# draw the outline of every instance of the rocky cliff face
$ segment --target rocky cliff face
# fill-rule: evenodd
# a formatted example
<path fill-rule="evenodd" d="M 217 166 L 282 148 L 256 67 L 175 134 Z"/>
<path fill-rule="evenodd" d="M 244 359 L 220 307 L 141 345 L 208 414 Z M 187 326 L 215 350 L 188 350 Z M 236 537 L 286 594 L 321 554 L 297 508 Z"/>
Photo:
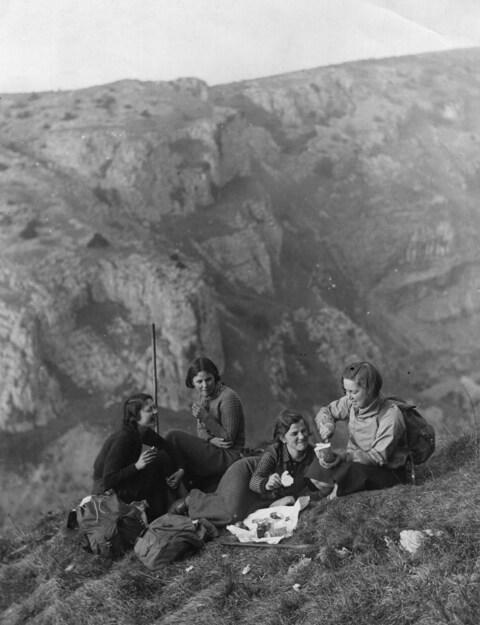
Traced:
<path fill-rule="evenodd" d="M 297 406 L 308 414 L 338 392 L 337 376 L 346 358 L 370 358 L 381 365 L 390 389 L 422 401 L 440 423 L 447 413 L 460 416 L 466 407 L 460 375 L 476 384 L 480 380 L 478 336 L 480 328 L 479 213 L 477 202 L 480 174 L 480 80 L 476 71 L 480 53 L 472 50 L 391 60 L 356 63 L 212 88 L 192 78 L 166 83 L 124 82 L 71 92 L 7 95 L 0 99 L 0 215 L 1 227 L 0 340 L 1 352 L 0 427 L 9 434 L 2 448 L 7 467 L 5 490 L 18 479 L 11 450 L 35 428 L 37 473 L 46 487 L 54 480 L 51 465 L 68 472 L 62 462 L 78 421 L 111 424 L 110 413 L 119 415 L 119 402 L 129 391 L 152 388 L 151 323 L 157 326 L 159 400 L 167 425 L 180 420 L 191 399 L 182 381 L 190 358 L 205 352 L 219 364 L 227 381 L 241 393 L 249 415 L 248 432 L 251 443 L 268 438 L 271 420 L 281 405 Z M 66 498 L 82 489 L 83 478 L 63 494 Z M 26 459 L 23 465 L 24 476 L 35 469 Z"/>

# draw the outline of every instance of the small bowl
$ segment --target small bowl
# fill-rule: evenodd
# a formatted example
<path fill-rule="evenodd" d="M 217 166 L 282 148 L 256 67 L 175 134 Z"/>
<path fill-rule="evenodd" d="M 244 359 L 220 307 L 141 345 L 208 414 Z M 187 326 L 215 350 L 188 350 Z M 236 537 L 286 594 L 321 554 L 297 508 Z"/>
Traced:
<path fill-rule="evenodd" d="M 335 461 L 336 455 L 332 449 L 330 443 L 318 443 L 315 447 L 316 451 L 320 453 L 321 458 L 327 463 L 331 463 Z"/>

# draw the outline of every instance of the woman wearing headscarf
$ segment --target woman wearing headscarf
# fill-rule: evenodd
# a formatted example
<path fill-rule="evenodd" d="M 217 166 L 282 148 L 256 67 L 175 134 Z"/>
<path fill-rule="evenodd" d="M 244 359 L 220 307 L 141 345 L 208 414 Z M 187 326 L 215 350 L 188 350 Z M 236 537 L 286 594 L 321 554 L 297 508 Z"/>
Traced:
<path fill-rule="evenodd" d="M 320 449 L 317 453 L 317 458 L 312 464 L 307 473 L 313 484 L 322 492 L 331 496 L 341 496 L 363 490 L 371 490 L 387 488 L 407 481 L 406 465 L 408 457 L 405 420 L 401 412 L 394 402 L 384 397 L 381 392 L 383 382 L 380 373 L 370 362 L 360 361 L 347 365 L 342 374 L 342 384 L 345 395 L 320 409 L 315 418 L 315 422 L 321 439 L 326 442 L 332 437 L 337 421 L 348 421 L 348 443 L 345 451 L 336 453 L 334 457 L 327 459 Z"/>
<path fill-rule="evenodd" d="M 185 382 L 187 388 L 193 389 L 195 396 L 192 406 L 192 414 L 195 419 L 197 436 L 178 430 L 172 430 L 166 433 L 166 439 L 171 446 L 175 463 L 184 471 L 186 482 L 195 485 L 215 485 L 230 465 L 241 457 L 245 442 L 245 421 L 242 403 L 236 392 L 222 382 L 218 369 L 209 358 L 201 357 L 194 360 L 188 369 Z"/>

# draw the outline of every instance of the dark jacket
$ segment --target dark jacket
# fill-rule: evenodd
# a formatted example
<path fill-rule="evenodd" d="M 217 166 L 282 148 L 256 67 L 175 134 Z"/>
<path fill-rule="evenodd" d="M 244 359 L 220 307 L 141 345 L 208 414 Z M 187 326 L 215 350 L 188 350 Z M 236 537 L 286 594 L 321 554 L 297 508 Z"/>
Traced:
<path fill-rule="evenodd" d="M 93 493 L 98 494 L 110 489 L 118 490 L 127 485 L 129 480 L 139 473 L 135 466 L 142 450 L 142 445 L 153 446 L 166 452 L 171 459 L 170 447 L 167 442 L 150 428 L 132 428 L 124 427 L 108 436 L 94 462 L 93 481 Z M 171 472 L 175 469 L 172 463 Z"/>

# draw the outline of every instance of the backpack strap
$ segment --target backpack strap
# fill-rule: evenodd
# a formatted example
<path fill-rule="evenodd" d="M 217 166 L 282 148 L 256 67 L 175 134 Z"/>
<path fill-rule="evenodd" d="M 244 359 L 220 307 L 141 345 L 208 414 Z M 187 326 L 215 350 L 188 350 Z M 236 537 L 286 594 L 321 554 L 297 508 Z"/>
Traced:
<path fill-rule="evenodd" d="M 416 472 L 412 454 L 413 453 L 409 452 L 407 458 L 407 460 L 405 466 L 407 476 L 411 484 L 415 485 L 416 483 Z"/>

